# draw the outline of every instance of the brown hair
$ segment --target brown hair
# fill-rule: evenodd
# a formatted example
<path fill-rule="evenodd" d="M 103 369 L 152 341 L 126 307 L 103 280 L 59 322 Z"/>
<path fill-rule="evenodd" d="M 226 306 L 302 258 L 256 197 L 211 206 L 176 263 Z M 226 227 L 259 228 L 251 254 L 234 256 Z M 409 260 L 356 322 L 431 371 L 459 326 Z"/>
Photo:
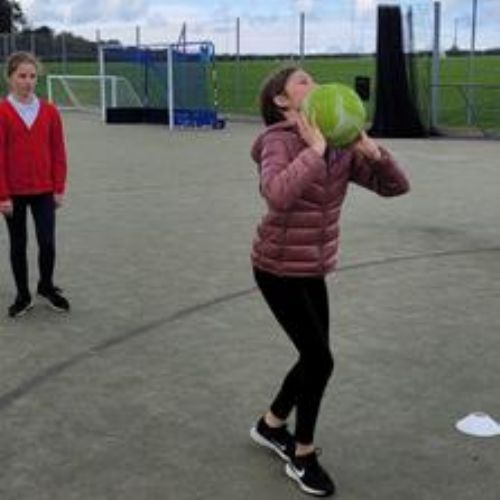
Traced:
<path fill-rule="evenodd" d="M 21 64 L 26 63 L 32 64 L 36 69 L 38 73 L 41 69 L 41 65 L 39 61 L 33 53 L 23 51 L 19 51 L 11 54 L 8 58 L 6 62 L 5 69 L 5 74 L 6 78 L 10 78 L 10 77 L 17 69 Z"/>
<path fill-rule="evenodd" d="M 300 69 L 298 66 L 287 66 L 273 73 L 266 79 L 261 87 L 259 101 L 261 115 L 265 124 L 270 125 L 276 123 L 285 119 L 282 110 L 274 101 L 275 97 L 283 93 L 287 82 L 291 75 Z"/>

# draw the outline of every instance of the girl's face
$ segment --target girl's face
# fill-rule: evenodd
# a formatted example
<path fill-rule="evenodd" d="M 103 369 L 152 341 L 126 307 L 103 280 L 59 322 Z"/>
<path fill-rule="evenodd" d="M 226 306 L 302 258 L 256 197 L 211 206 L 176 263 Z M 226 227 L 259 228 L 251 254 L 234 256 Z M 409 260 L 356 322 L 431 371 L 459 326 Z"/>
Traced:
<path fill-rule="evenodd" d="M 10 75 L 9 80 L 10 90 L 18 97 L 22 99 L 29 99 L 34 92 L 37 81 L 37 68 L 31 63 L 26 62 L 19 65 L 14 72 Z"/>
<path fill-rule="evenodd" d="M 298 70 L 291 74 L 286 83 L 284 90 L 284 95 L 279 96 L 282 101 L 277 103 L 283 107 L 287 108 L 289 110 L 299 110 L 303 100 L 308 93 L 313 89 L 316 84 L 309 74 L 301 70 Z"/>

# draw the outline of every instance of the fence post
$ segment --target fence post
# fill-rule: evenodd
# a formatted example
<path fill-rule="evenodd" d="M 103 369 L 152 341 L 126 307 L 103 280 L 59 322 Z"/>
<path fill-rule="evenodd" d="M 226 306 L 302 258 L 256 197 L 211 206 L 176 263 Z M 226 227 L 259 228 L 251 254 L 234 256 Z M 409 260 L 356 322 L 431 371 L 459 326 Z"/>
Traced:
<path fill-rule="evenodd" d="M 300 14 L 299 29 L 299 56 L 300 64 L 302 65 L 304 61 L 305 51 L 305 12 L 301 12 Z"/>
<path fill-rule="evenodd" d="M 61 36 L 61 53 L 62 71 L 61 71 L 63 74 L 67 74 L 67 53 L 66 40 L 66 36 L 65 32 L 62 32 L 60 36 Z"/>
<path fill-rule="evenodd" d="M 432 66 L 431 89 L 431 129 L 436 128 L 438 124 L 439 108 L 439 93 L 440 71 L 440 39 L 441 17 L 441 3 L 438 1 L 434 1 L 434 36 L 433 45 Z"/>
<path fill-rule="evenodd" d="M 104 48 L 103 44 L 99 42 L 98 49 L 99 70 L 100 80 L 100 88 L 101 110 L 101 114 L 103 122 L 107 121 L 106 120 L 106 98 L 105 75 L 105 67 Z"/>
<path fill-rule="evenodd" d="M 174 99 L 174 77 L 173 73 L 174 69 L 173 58 L 173 46 L 169 44 L 167 54 L 168 59 L 167 63 L 168 69 L 168 102 L 169 124 L 169 130 L 173 130 L 175 123 L 175 112 L 174 108 L 175 104 Z"/>
<path fill-rule="evenodd" d="M 3 56 L 6 60 L 9 54 L 9 36 L 11 36 L 7 33 L 5 33 L 1 35 L 3 40 Z"/>
<path fill-rule="evenodd" d="M 30 51 L 32 54 L 36 54 L 36 39 L 35 34 L 32 29 L 30 32 Z"/>
<path fill-rule="evenodd" d="M 138 24 L 135 29 L 136 46 L 139 47 L 141 44 L 141 28 Z"/>
<path fill-rule="evenodd" d="M 237 112 L 241 112 L 240 105 L 241 107 L 241 75 L 240 52 L 240 35 L 241 37 L 240 28 L 240 17 L 236 17 L 236 64 L 235 69 L 236 103 Z"/>
<path fill-rule="evenodd" d="M 469 95 L 467 110 L 467 124 L 470 126 L 472 122 L 472 108 L 474 105 L 474 92 L 471 86 L 475 77 L 474 72 L 474 66 L 475 46 L 476 36 L 477 14 L 477 0 L 472 0 L 472 19 L 471 40 L 471 44 L 469 56 L 469 68 L 468 81 L 469 85 L 468 90 L 468 97 Z"/>

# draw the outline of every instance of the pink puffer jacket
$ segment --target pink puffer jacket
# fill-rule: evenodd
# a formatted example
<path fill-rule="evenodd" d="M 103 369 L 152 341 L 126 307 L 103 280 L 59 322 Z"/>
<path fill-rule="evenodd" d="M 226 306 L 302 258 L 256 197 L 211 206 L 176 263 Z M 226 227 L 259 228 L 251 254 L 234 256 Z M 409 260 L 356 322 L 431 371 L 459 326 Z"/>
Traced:
<path fill-rule="evenodd" d="M 268 127 L 256 140 L 252 148 L 252 158 L 259 164 L 261 193 L 267 202 L 268 210 L 258 226 L 252 249 L 252 263 L 257 268 L 281 276 L 322 276 L 335 268 L 337 257 L 339 234 L 339 218 L 343 202 L 350 180 L 386 197 L 400 195 L 409 191 L 409 182 L 390 154 L 385 149 L 379 162 L 358 162 L 349 150 L 328 150 L 324 158 L 320 156 L 302 140 L 295 125 L 287 120 Z"/>

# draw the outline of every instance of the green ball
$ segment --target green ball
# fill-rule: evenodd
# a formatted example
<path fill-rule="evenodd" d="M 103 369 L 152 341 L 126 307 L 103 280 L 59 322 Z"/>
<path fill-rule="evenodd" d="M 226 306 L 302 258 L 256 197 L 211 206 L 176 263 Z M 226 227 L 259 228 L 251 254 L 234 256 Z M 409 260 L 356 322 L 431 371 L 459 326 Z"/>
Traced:
<path fill-rule="evenodd" d="M 354 90 L 342 84 L 333 83 L 316 86 L 305 98 L 302 105 L 303 110 L 310 121 L 316 123 L 329 144 L 339 148 L 347 146 L 357 139 L 364 126 L 366 118 L 366 111 L 360 98 Z"/>

